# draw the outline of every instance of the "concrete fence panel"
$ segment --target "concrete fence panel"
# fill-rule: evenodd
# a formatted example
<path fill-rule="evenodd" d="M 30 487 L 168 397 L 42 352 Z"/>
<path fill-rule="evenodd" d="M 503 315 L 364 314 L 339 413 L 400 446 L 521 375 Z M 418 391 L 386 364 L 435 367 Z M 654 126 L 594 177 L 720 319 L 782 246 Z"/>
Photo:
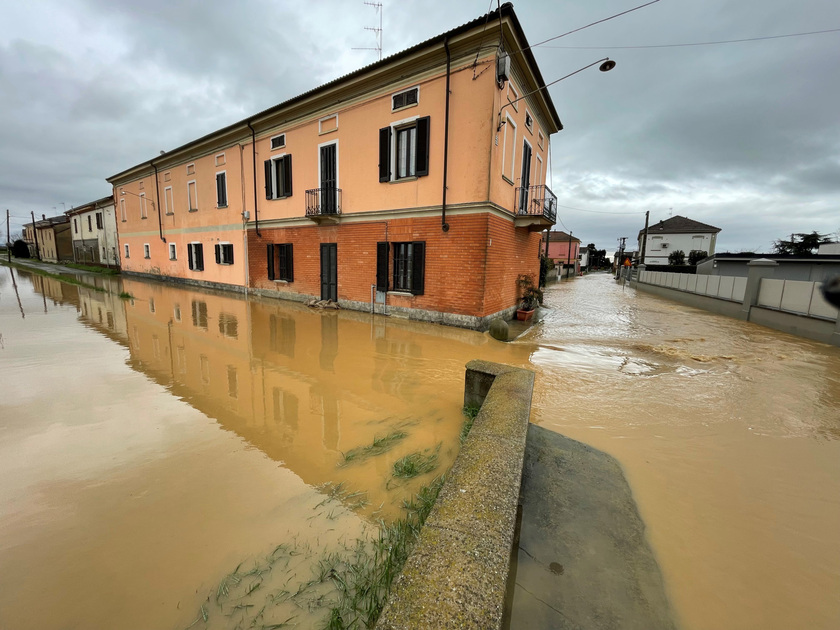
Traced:
<path fill-rule="evenodd" d="M 743 302 L 745 297 L 747 285 L 747 277 L 738 277 L 734 279 L 734 283 L 732 295 L 732 299 L 739 302 Z"/>
<path fill-rule="evenodd" d="M 687 282 L 686 290 L 690 292 L 696 292 L 697 284 L 697 275 L 690 275 Z"/>
<path fill-rule="evenodd" d="M 777 309 L 781 308 L 781 302 L 785 281 L 778 279 L 763 278 L 759 287 L 758 305 Z"/>
<path fill-rule="evenodd" d="M 686 290 L 689 276 L 688 274 L 678 274 L 680 275 L 678 288 L 681 290 Z"/>
<path fill-rule="evenodd" d="M 708 279 L 712 276 L 705 275 L 697 276 L 697 280 L 695 292 L 699 294 L 705 294 L 707 289 Z"/>
<path fill-rule="evenodd" d="M 709 278 L 705 294 L 711 296 L 716 297 L 718 294 L 718 289 L 719 291 L 721 276 L 709 276 Z"/>
<path fill-rule="evenodd" d="M 679 274 L 672 272 L 668 272 L 668 282 L 667 286 L 671 288 L 675 288 L 678 286 L 679 278 Z"/>
<path fill-rule="evenodd" d="M 821 289 L 822 283 L 818 282 L 814 284 L 809 315 L 822 318 L 837 320 L 840 315 L 840 311 L 825 300 L 822 294 Z"/>
<path fill-rule="evenodd" d="M 720 283 L 717 295 L 721 298 L 731 300 L 734 286 L 734 276 L 721 276 L 720 279 Z"/>
<path fill-rule="evenodd" d="M 784 286 L 781 302 L 781 310 L 805 314 L 809 313 L 809 310 L 814 283 L 806 281 L 800 281 L 786 280 Z"/>

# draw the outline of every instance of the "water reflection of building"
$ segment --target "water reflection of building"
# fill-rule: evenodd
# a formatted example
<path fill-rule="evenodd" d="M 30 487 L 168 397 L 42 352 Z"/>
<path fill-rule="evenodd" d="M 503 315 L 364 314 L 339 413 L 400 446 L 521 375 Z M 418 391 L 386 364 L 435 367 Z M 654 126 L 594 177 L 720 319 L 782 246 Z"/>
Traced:
<path fill-rule="evenodd" d="M 197 292 L 189 289 L 124 279 L 124 289 L 135 298 L 126 302 L 125 321 L 131 365 L 266 453 L 271 458 L 282 462 L 309 484 L 345 481 L 351 487 L 384 494 L 385 463 L 373 460 L 359 465 L 340 467 L 344 453 L 423 415 L 435 418 L 435 423 L 417 431 L 412 449 L 432 447 L 442 440 L 454 441 L 460 424 L 459 389 L 447 407 L 434 394 L 432 385 L 425 391 L 418 385 L 423 377 L 407 367 L 402 352 L 415 359 L 422 358 L 423 350 L 414 331 L 378 324 L 372 329 L 369 316 L 341 312 L 312 310 L 297 304 L 255 301 L 232 295 Z M 445 344 L 446 340 L 428 335 L 430 342 Z M 377 504 L 386 499 L 384 495 L 370 500 Z M 437 421 L 445 416 L 450 422 Z"/>

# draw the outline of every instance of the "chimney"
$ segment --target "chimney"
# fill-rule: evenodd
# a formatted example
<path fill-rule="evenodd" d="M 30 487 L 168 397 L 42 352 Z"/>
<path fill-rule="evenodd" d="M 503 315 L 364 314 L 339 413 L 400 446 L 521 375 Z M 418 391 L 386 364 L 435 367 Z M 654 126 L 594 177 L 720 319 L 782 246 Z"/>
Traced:
<path fill-rule="evenodd" d="M 46 220 L 46 218 L 45 214 L 42 214 L 42 220 Z"/>

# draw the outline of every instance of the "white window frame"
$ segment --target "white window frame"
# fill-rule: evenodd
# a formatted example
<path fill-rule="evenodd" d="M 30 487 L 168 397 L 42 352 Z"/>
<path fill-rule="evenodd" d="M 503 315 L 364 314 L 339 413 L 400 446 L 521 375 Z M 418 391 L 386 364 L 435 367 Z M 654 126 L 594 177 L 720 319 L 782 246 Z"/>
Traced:
<path fill-rule="evenodd" d="M 216 208 L 224 208 L 228 207 L 227 199 L 228 195 L 228 190 L 227 181 L 226 170 L 216 171 Z M 224 174 L 224 182 L 226 202 L 224 206 L 219 205 L 218 192 L 218 177 L 220 174 Z"/>
<path fill-rule="evenodd" d="M 169 261 L 173 261 L 177 260 L 177 251 L 176 244 L 172 242 L 168 243 L 169 249 Z"/>
<path fill-rule="evenodd" d="M 502 176 L 512 183 L 515 182 L 516 151 L 517 143 L 516 139 L 517 131 L 517 126 L 512 117 L 506 113 L 506 122 L 503 136 L 502 151 Z M 513 147 L 510 166 L 510 177 L 505 172 L 506 148 L 508 140 L 507 136 L 509 127 L 513 129 L 512 145 Z"/>
<path fill-rule="evenodd" d="M 171 180 L 171 173 L 172 172 L 168 171 L 164 173 L 164 182 L 167 182 Z"/>
<path fill-rule="evenodd" d="M 518 89 L 514 85 L 512 80 L 508 80 L 508 84 L 507 98 L 512 107 L 516 111 L 518 111 L 518 99 L 520 98 Z M 511 92 L 513 93 L 511 96 Z"/>
<path fill-rule="evenodd" d="M 187 190 L 188 212 L 198 211 L 197 183 L 197 181 L 193 179 L 187 182 Z M 195 189 L 195 208 L 191 208 L 191 201 L 190 188 L 191 184 Z"/>
<path fill-rule="evenodd" d="M 542 185 L 543 167 L 543 161 L 539 154 L 534 154 L 532 148 L 532 153 L 535 157 L 534 184 L 532 185 Z"/>
<path fill-rule="evenodd" d="M 538 130 L 538 145 L 540 149 L 544 150 L 545 137 L 543 133 L 542 132 Z"/>
<path fill-rule="evenodd" d="M 526 106 L 525 111 L 525 118 L 524 125 L 527 130 L 533 135 L 534 127 L 534 117 Z M 531 123 L 532 124 L 528 125 L 528 121 L 530 119 Z"/>
<path fill-rule="evenodd" d="M 148 216 L 146 196 L 144 192 L 138 195 L 140 202 L 140 218 L 145 220 Z"/>
<path fill-rule="evenodd" d="M 228 241 L 221 241 L 217 243 L 220 247 L 220 260 L 219 264 L 227 266 L 234 264 L 232 260 L 229 262 L 224 260 L 224 250 L 223 246 L 229 246 L 233 247 L 233 243 Z"/>
<path fill-rule="evenodd" d="M 391 131 L 390 136 L 390 168 L 391 176 L 390 181 L 394 182 L 399 181 L 412 180 L 416 178 L 416 174 L 412 176 L 397 178 L 397 132 L 402 129 L 412 126 L 416 128 L 417 122 L 421 117 L 419 115 L 396 121 L 390 124 Z M 416 164 L 416 143 L 415 141 L 414 152 L 415 166 Z"/>
<path fill-rule="evenodd" d="M 533 162 L 535 161 L 533 159 L 536 154 L 533 149 L 533 145 L 528 140 L 528 139 L 523 137 L 523 143 L 529 147 L 531 154 L 532 158 L 532 162 L 529 168 L 529 182 L 528 187 L 535 185 L 530 181 L 534 166 Z M 520 162 L 519 175 L 519 185 L 522 186 L 522 180 L 521 182 L 522 172 L 522 165 Z M 524 149 L 523 151 L 523 160 L 524 158 Z"/>
<path fill-rule="evenodd" d="M 286 133 L 281 133 L 270 138 L 270 150 L 272 151 L 281 149 L 286 147 L 286 143 L 286 137 L 285 139 Z M 282 142 L 276 146 L 274 145 L 274 141 L 282 137 Z"/>
<path fill-rule="evenodd" d="M 319 135 L 323 135 L 335 132 L 338 132 L 339 124 L 338 113 L 329 115 L 322 118 L 318 120 L 319 131 Z M 323 123 L 331 119 L 335 119 L 335 128 L 323 132 Z"/>
<path fill-rule="evenodd" d="M 389 94 L 391 112 L 401 111 L 408 108 L 419 106 L 420 102 L 420 84 Z M 394 105 L 394 98 L 399 95 L 405 93 L 412 91 L 413 90 L 417 90 L 417 102 L 399 107 L 395 108 Z"/>
<path fill-rule="evenodd" d="M 144 259 L 150 259 L 150 244 L 148 243 L 144 243 L 143 247 L 144 255 Z"/>
<path fill-rule="evenodd" d="M 215 157 L 215 166 L 221 166 L 226 164 L 226 157 L 224 151 L 223 153 L 217 154 Z"/>
<path fill-rule="evenodd" d="M 340 157 L 339 140 L 335 139 L 317 145 L 317 153 L 316 153 L 318 165 L 318 186 L 320 189 L 321 181 L 321 166 L 320 153 L 321 147 L 336 144 L 336 188 L 340 188 L 340 172 L 339 168 L 340 162 Z"/>
<path fill-rule="evenodd" d="M 189 175 L 195 174 L 195 163 L 190 163 L 186 165 L 186 174 Z"/>
<path fill-rule="evenodd" d="M 128 259 L 129 257 L 130 259 L 130 248 L 128 243 L 124 243 L 124 258 Z"/>
<path fill-rule="evenodd" d="M 279 188 L 277 178 L 277 173 L 276 162 L 290 154 L 287 153 L 283 153 L 269 157 L 272 163 L 271 171 L 272 193 L 271 200 L 285 199 L 292 196 L 289 194 L 279 195 Z M 318 160 L 319 166 L 319 187 L 320 185 L 320 159 Z"/>
<path fill-rule="evenodd" d="M 172 185 L 164 188 L 165 214 L 167 215 L 174 215 L 174 193 Z"/>
<path fill-rule="evenodd" d="M 198 269 L 195 267 L 196 255 L 195 249 L 193 249 L 192 254 L 193 266 L 189 268 L 189 261 L 188 264 L 188 271 L 199 272 L 204 271 L 204 269 Z M 192 241 L 187 244 L 188 248 L 196 246 L 202 246 L 202 258 L 203 266 L 207 267 L 204 263 L 203 242 L 199 241 Z M 188 252 L 188 262 L 189 260 L 189 250 Z"/>

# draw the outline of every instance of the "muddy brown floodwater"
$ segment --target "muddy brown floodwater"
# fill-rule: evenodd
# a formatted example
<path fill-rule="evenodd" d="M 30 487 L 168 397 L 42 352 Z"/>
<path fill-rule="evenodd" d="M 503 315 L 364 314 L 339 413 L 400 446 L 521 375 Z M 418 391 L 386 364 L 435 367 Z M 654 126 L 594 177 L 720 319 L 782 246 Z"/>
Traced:
<path fill-rule="evenodd" d="M 840 622 L 840 350 L 699 311 L 615 285 L 606 275 L 593 275 L 549 287 L 546 320 L 513 344 L 501 344 L 480 333 L 350 312 L 317 312 L 286 302 L 254 299 L 131 280 L 83 277 L 101 292 L 18 271 L 0 269 L 0 629 L 138 628 L 232 627 L 269 606 L 276 624 L 290 618 L 302 628 L 322 625 L 330 592 L 303 588 L 328 558 L 376 531 L 377 521 L 400 517 L 402 501 L 449 466 L 457 453 L 465 362 L 477 358 L 529 367 L 537 372 L 532 421 L 608 452 L 622 462 L 682 628 L 837 628 Z M 438 459 L 436 470 L 408 481 L 394 477 L 393 463 L 411 452 Z"/>

